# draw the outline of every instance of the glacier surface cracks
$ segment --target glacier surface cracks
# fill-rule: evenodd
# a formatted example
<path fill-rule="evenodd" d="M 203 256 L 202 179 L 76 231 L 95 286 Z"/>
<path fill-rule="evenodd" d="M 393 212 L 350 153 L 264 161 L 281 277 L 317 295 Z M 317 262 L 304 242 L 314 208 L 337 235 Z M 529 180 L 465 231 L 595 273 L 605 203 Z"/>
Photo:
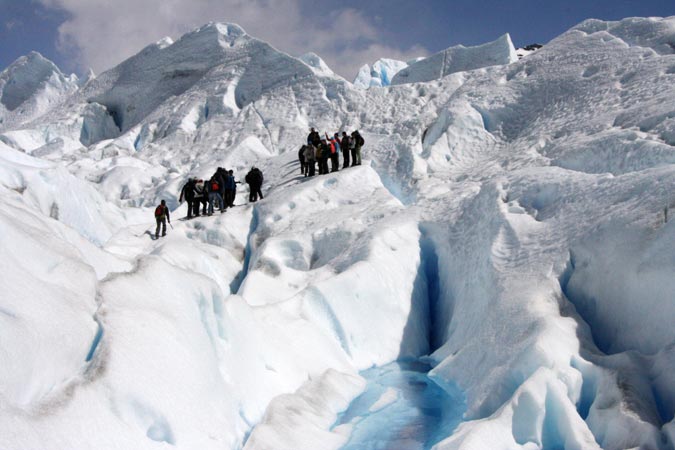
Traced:
<path fill-rule="evenodd" d="M 618 22 L 586 21 L 520 61 L 503 65 L 479 64 L 475 70 L 445 74 L 446 57 L 406 66 L 408 78 L 426 81 L 366 89 L 356 88 L 315 61 L 313 66 L 273 49 L 232 25 L 209 24 L 174 42 L 157 43 L 78 89 L 41 58 L 38 69 L 54 71 L 50 83 L 21 83 L 26 115 L 6 113 L 0 138 L 0 228 L 8 245 L 3 245 L 0 319 L 0 448 L 160 448 L 333 449 L 402 444 L 404 448 L 465 449 L 672 449 L 675 438 L 675 341 L 672 304 L 675 224 L 663 222 L 663 207 L 673 206 L 674 66 L 673 19 L 635 19 Z M 237 206 L 222 214 L 183 221 L 187 207 L 178 203 L 178 193 L 188 175 L 208 178 L 218 165 L 233 169 L 239 180 L 253 164 L 265 172 L 265 200 L 249 206 L 246 185 L 239 185 Z M 338 124 L 348 131 L 359 128 L 366 140 L 363 165 L 310 179 L 301 176 L 296 156 L 310 126 L 333 132 Z M 161 198 L 171 206 L 174 226 L 166 238 L 151 241 L 148 217 Z M 472 49 L 463 48 L 467 61 L 481 63 Z M 53 108 L 45 116 L 44 89 Z M 495 48 L 509 49 L 508 36 Z"/>

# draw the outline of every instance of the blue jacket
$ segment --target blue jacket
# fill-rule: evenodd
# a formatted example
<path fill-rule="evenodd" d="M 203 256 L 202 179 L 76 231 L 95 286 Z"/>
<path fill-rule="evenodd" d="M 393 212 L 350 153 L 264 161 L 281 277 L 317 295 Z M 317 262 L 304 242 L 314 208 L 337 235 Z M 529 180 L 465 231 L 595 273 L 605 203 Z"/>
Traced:
<path fill-rule="evenodd" d="M 225 190 L 235 190 L 236 187 L 235 180 L 234 176 L 227 175 L 225 179 Z"/>

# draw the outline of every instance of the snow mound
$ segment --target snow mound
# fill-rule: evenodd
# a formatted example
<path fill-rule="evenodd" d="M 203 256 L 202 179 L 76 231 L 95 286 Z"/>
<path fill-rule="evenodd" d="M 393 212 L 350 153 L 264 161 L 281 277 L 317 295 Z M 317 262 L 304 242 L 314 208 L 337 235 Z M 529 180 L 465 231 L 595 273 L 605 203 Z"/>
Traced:
<path fill-rule="evenodd" d="M 675 16 L 665 18 L 629 18 L 618 21 L 612 21 L 608 22 L 595 19 L 589 19 L 571 29 L 590 34 L 597 33 L 605 33 L 611 37 L 621 40 L 628 45 L 649 48 L 661 55 L 675 54 Z"/>
<path fill-rule="evenodd" d="M 334 77 L 336 76 L 326 63 L 319 56 L 312 52 L 308 52 L 300 56 L 299 59 L 306 64 L 313 70 L 315 74 L 319 76 L 330 77 Z"/>
<path fill-rule="evenodd" d="M 0 184 L 5 188 L 19 193 L 27 204 L 41 212 L 45 215 L 59 221 L 72 228 L 96 245 L 101 245 L 111 237 L 125 222 L 123 213 L 104 199 L 102 195 L 88 183 L 75 177 L 62 167 L 21 153 L 0 143 Z"/>
<path fill-rule="evenodd" d="M 60 103 L 79 88 L 78 79 L 75 75 L 65 76 L 56 65 L 36 52 L 32 52 L 26 56 L 21 57 L 0 73 L 0 131 L 14 127 L 38 117 Z"/>
<path fill-rule="evenodd" d="M 442 78 L 453 73 L 467 71 L 497 65 L 509 64 L 518 60 L 517 55 L 509 34 L 507 33 L 494 41 L 474 47 L 454 46 L 413 64 L 397 73 L 390 83 L 394 85 L 408 83 L 426 82 Z"/>

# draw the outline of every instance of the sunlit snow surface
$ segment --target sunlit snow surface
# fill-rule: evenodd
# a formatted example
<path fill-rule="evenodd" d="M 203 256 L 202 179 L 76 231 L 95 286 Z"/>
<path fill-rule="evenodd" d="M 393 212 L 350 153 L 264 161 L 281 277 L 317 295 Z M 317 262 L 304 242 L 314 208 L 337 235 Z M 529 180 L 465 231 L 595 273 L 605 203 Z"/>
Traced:
<path fill-rule="evenodd" d="M 208 24 L 176 40 L 153 44 L 112 70 L 89 80 L 70 96 L 42 87 L 43 76 L 27 79 L 6 100 L 14 110 L 30 112 L 0 136 L 0 448 L 53 450 L 68 448 L 329 450 L 384 434 L 379 425 L 401 419 L 405 430 L 420 430 L 413 444 L 437 442 L 433 449 L 672 449 L 675 445 L 675 334 L 674 330 L 675 206 L 675 18 L 634 18 L 616 22 L 586 21 L 519 61 L 495 60 L 509 45 L 479 53 L 450 49 L 420 65 L 429 81 L 363 90 L 334 75 L 313 55 L 297 60 L 250 36 L 236 25 Z M 265 172 L 264 200 L 248 205 L 246 185 L 238 185 L 237 206 L 222 214 L 187 221 L 177 197 L 188 176 L 208 178 L 218 166 L 232 168 L 240 181 L 253 164 Z M 365 138 L 363 165 L 307 180 L 300 173 L 296 155 L 311 126 L 326 132 L 360 130 Z M 431 412 L 423 427 L 405 425 L 427 401 L 442 399 L 436 385 L 451 394 L 448 424 Z M 427 374 L 373 369 L 369 386 L 361 371 L 421 357 L 433 367 Z M 154 241 L 153 207 L 165 198 L 174 218 L 167 237 Z M 464 60 L 481 68 L 442 76 Z M 29 73 L 59 74 L 42 61 Z M 362 420 L 334 427 L 343 412 Z M 42 116 L 34 106 L 50 104 L 52 98 L 59 104 Z M 421 396 L 409 403 L 401 393 L 410 388 Z M 414 389 L 422 379 L 433 395 Z"/>

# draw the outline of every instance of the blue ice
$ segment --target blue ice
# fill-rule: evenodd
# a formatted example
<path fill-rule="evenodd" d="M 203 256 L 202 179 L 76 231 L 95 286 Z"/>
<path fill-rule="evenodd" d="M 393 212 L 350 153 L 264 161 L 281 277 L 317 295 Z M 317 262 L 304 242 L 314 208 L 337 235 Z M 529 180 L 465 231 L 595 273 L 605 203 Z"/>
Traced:
<path fill-rule="evenodd" d="M 399 361 L 385 366 L 372 368 L 361 373 L 367 380 L 366 390 L 350 404 L 347 410 L 339 416 L 335 426 L 349 424 L 353 427 L 349 440 L 342 450 L 426 450 L 450 435 L 460 423 L 466 408 L 461 391 L 449 392 L 443 389 L 427 376 L 430 367 L 425 363 L 418 361 L 407 362 Z M 385 393 L 391 401 L 381 408 L 373 408 Z M 397 395 L 392 396 L 392 388 Z"/>

